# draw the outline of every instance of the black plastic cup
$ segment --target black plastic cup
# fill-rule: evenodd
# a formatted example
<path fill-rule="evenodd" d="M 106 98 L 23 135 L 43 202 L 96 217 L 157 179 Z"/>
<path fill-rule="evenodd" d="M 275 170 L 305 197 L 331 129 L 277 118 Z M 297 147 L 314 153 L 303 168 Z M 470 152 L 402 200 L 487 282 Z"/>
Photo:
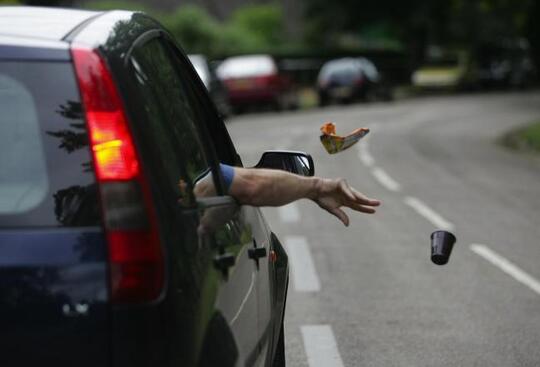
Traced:
<path fill-rule="evenodd" d="M 431 261 L 435 264 L 440 265 L 444 265 L 448 262 L 453 246 L 456 241 L 456 237 L 451 233 L 447 231 L 442 230 L 438 230 L 431 234 Z"/>

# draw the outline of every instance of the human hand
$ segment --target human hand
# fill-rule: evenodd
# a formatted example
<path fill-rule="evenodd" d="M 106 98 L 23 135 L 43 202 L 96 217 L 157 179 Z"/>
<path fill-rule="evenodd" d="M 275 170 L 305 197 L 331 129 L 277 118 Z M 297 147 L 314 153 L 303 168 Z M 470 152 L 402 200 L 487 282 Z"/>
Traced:
<path fill-rule="evenodd" d="M 345 226 L 349 226 L 349 218 L 345 212 L 340 207 L 347 207 L 357 211 L 369 214 L 375 213 L 375 207 L 380 205 L 380 200 L 371 199 L 367 197 L 353 188 L 343 179 L 325 179 L 321 178 L 318 184 L 316 196 L 313 199 L 318 205 L 342 221 Z"/>

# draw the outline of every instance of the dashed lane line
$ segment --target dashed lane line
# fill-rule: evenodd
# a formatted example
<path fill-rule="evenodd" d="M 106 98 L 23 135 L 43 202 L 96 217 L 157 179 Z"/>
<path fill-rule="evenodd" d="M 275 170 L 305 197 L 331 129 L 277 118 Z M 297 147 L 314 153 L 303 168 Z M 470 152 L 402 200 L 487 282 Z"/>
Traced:
<path fill-rule="evenodd" d="M 278 209 L 278 213 L 280 218 L 282 222 L 287 223 L 296 223 L 300 221 L 300 212 L 296 203 L 297 202 L 294 202 L 287 205 L 279 207 Z"/>
<path fill-rule="evenodd" d="M 359 158 L 365 166 L 370 167 L 374 166 L 375 162 L 369 151 L 368 139 L 364 139 L 364 141 L 359 143 L 358 148 L 358 156 Z"/>
<path fill-rule="evenodd" d="M 373 168 L 372 173 L 377 180 L 378 180 L 380 184 L 390 191 L 397 192 L 401 190 L 401 188 L 400 184 L 381 168 L 377 167 Z"/>
<path fill-rule="evenodd" d="M 321 287 L 320 283 L 314 264 L 309 245 L 306 238 L 302 236 L 286 236 L 284 242 L 289 258 L 290 263 L 294 289 L 299 292 L 319 292 Z"/>
<path fill-rule="evenodd" d="M 304 343 L 304 346 L 308 361 L 309 367 L 343 367 L 344 365 L 340 355 L 334 335 L 334 334 L 330 325 L 305 325 L 300 327 Z"/>
<path fill-rule="evenodd" d="M 454 229 L 454 225 L 424 203 L 420 200 L 414 197 L 409 196 L 404 199 L 405 203 L 415 210 L 419 214 L 432 223 L 436 228 L 444 230 L 451 231 Z"/>
<path fill-rule="evenodd" d="M 511 262 L 486 246 L 481 244 L 471 244 L 470 248 L 473 252 L 482 257 L 498 268 L 535 292 L 540 295 L 540 282 Z"/>

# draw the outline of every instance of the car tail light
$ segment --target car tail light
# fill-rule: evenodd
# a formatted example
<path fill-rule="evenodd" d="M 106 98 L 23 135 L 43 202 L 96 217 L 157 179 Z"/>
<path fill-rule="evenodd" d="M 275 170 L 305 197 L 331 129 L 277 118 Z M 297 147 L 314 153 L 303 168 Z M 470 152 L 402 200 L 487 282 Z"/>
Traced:
<path fill-rule="evenodd" d="M 160 295 L 164 285 L 164 261 L 159 236 L 156 215 L 152 202 L 149 186 L 143 174 L 139 159 L 127 121 L 125 112 L 119 95 L 108 69 L 100 55 L 94 50 L 75 47 L 72 51 L 75 69 L 84 106 L 94 166 L 99 186 L 109 250 L 111 299 L 116 303 L 135 303 L 153 301 Z"/>

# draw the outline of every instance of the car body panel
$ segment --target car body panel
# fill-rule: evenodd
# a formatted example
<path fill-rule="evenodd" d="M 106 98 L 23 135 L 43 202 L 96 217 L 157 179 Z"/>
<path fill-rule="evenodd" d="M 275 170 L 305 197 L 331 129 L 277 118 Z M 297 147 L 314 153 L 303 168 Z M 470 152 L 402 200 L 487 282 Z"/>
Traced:
<path fill-rule="evenodd" d="M 411 81 L 413 86 L 420 89 L 453 89 L 471 86 L 475 83 L 477 77 L 475 69 L 469 54 L 463 51 L 439 51 L 429 58 L 425 64 L 412 73 Z"/>
<path fill-rule="evenodd" d="M 2 280 L 0 288 L 0 322 L 2 326 L 0 337 L 3 352 L 0 358 L 1 366 L 29 366 L 39 364 L 70 365 L 76 360 L 79 366 L 109 366 L 108 311 L 107 271 L 104 238 L 101 229 L 86 228 L 82 229 L 64 229 L 0 230 L 0 276 Z"/>
<path fill-rule="evenodd" d="M 176 202 L 161 205 L 158 200 L 162 187 L 156 174 L 156 162 L 164 158 L 148 154 L 151 148 L 145 140 L 145 101 L 137 91 L 131 79 L 129 57 L 139 45 L 155 37 L 174 44 L 171 37 L 152 19 L 140 13 L 115 11 L 96 15 L 89 14 L 63 36 L 64 41 L 34 40 L 21 37 L 21 44 L 5 42 L 0 47 L 14 47 L 10 57 L 16 58 L 32 54 L 39 59 L 70 58 L 65 45 L 94 49 L 102 56 L 121 95 L 137 149 L 141 152 L 141 161 L 155 200 L 166 263 L 167 282 L 162 296 L 153 302 L 134 305 L 111 305 L 108 300 L 106 240 L 102 228 L 67 231 L 58 230 L 40 231 L 21 229 L 16 236 L 25 243 L 24 248 L 36 256 L 18 257 L 13 249 L 5 250 L 5 256 L 19 264 L 5 271 L 15 271 L 20 280 L 26 276 L 28 264 L 35 264 L 38 274 L 43 267 L 64 275 L 61 279 L 50 283 L 49 288 L 61 293 L 63 303 L 55 303 L 54 310 L 69 315 L 91 311 L 90 316 L 73 317 L 68 320 L 80 319 L 81 329 L 75 321 L 65 330 L 79 337 L 72 337 L 73 351 L 83 356 L 95 352 L 80 364 L 124 366 L 202 366 L 271 365 L 283 318 L 288 270 L 286 255 L 271 233 L 257 208 L 241 207 L 209 237 L 198 232 L 202 219 L 209 209 L 183 208 Z M 174 45 L 179 63 L 206 117 L 199 127 L 209 152 L 215 152 L 213 173 L 218 176 L 217 161 L 233 165 L 241 165 L 240 159 L 213 104 L 183 52 Z M 270 263 L 268 255 L 257 262 L 251 258 L 248 250 L 256 246 L 275 249 L 281 254 L 279 264 Z M 85 236 L 90 236 L 91 243 L 98 244 L 100 258 L 75 257 L 76 252 Z M 235 258 L 235 265 L 225 272 L 215 265 L 215 258 L 230 251 Z M 2 231 L 0 235 L 0 255 L 4 245 L 15 241 L 14 233 Z M 43 353 L 41 362 L 58 361 L 57 365 L 68 365 L 64 361 Z M 20 326 L 22 313 L 13 314 L 12 327 Z M 59 317 L 51 317 L 50 308 L 43 315 L 54 324 Z M 14 292 L 14 281 L 2 291 L 7 295 Z M 219 243 L 224 237 L 229 239 L 229 244 Z M 20 340 L 34 340 L 26 334 Z M 38 46 L 31 52 L 33 41 Z M 59 247 L 52 250 L 53 242 Z M 95 335 L 99 342 L 92 342 Z M 74 303 L 64 307 L 67 301 Z"/>
<path fill-rule="evenodd" d="M 0 34 L 0 60 L 38 60 L 61 61 L 66 61 L 70 60 L 69 47 L 67 43 L 60 41 L 38 40 L 30 38 L 26 38 L 7 36 Z"/>
<path fill-rule="evenodd" d="M 37 39 L 50 40 L 61 40 L 70 32 L 80 24 L 100 14 L 99 12 L 82 10 L 52 8 L 40 7 L 16 7 L 6 6 L 0 8 L 0 34 L 21 37 L 29 37 Z"/>
<path fill-rule="evenodd" d="M 330 60 L 323 65 L 317 77 L 317 88 L 320 104 L 324 105 L 330 102 L 336 101 L 341 102 L 348 102 L 359 99 L 364 99 L 378 87 L 380 83 L 380 75 L 374 64 L 368 59 L 361 57 L 347 57 L 345 58 Z"/>

